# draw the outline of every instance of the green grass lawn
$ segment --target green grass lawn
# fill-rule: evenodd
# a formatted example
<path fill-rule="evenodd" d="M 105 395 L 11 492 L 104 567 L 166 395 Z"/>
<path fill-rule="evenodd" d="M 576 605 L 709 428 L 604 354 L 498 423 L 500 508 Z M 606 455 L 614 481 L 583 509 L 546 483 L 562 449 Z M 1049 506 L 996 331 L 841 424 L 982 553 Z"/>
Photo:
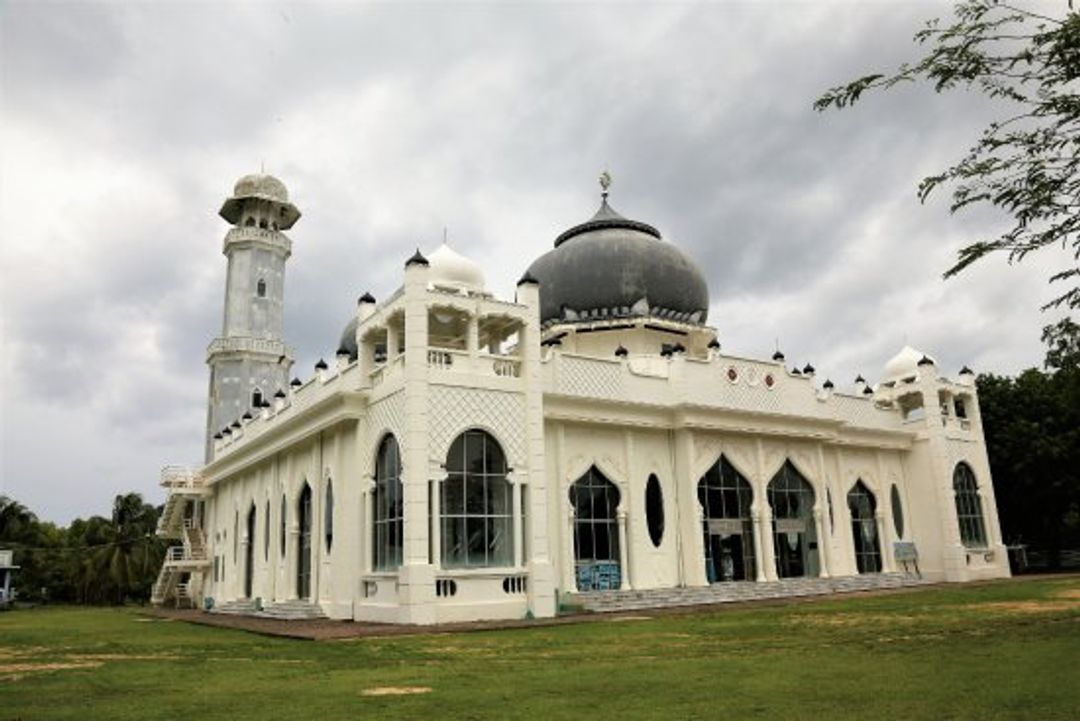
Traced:
<path fill-rule="evenodd" d="M 0 721 L 60 719 L 316 719 L 605 719 L 909 719 L 1080 719 L 1080 577 L 1062 577 L 763 607 L 732 609 L 524 629 L 319 642 L 269 638 L 243 632 L 142 617 L 134 610 L 55 608 L 0 614 Z M 407 695 L 367 695 L 386 687 L 431 689 Z"/>

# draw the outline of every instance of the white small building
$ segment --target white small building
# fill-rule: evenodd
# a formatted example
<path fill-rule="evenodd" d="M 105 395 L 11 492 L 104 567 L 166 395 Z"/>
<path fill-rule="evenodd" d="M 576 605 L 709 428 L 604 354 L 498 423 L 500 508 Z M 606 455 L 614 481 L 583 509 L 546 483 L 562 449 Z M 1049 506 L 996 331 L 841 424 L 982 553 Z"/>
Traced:
<path fill-rule="evenodd" d="M 493 298 L 480 267 L 446 246 L 405 260 L 401 288 L 380 302 L 365 293 L 343 333 L 333 365 L 320 361 L 311 377 L 289 381 L 293 357 L 282 338 L 283 273 L 292 243 L 283 233 L 300 217 L 279 180 L 263 175 L 243 177 L 220 213 L 232 225 L 223 242 L 229 266 L 223 332 L 207 351 L 211 374 L 206 464 L 199 469 L 166 468 L 162 483 L 170 490 L 159 532 L 182 541 L 170 551 L 153 595 L 158 603 L 185 601 L 227 610 L 417 624 L 554 615 L 558 599 L 600 591 L 697 588 L 718 584 L 773 584 L 787 578 L 833 578 L 895 573 L 913 552 L 927 579 L 961 581 L 1008 576 L 972 372 L 946 378 L 930 356 L 906 347 L 886 366 L 878 383 L 840 390 L 809 367 L 788 370 L 781 353 L 760 360 L 722 353 L 715 329 L 707 325 L 708 287 L 695 264 L 651 225 L 616 214 L 604 196 L 596 216 L 567 230 L 522 276 L 514 298 Z"/>
<path fill-rule="evenodd" d="M 14 591 L 12 584 L 13 572 L 20 567 L 13 564 L 13 550 L 0 549 L 0 607 L 4 607 L 10 604 L 14 601 Z"/>

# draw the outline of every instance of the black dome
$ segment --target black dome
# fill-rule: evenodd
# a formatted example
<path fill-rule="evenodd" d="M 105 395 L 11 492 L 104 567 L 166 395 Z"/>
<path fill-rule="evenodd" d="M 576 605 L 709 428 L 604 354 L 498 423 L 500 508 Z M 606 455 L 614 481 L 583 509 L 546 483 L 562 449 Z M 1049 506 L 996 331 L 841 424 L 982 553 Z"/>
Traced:
<path fill-rule="evenodd" d="M 348 354 L 350 362 L 358 359 L 358 349 L 356 341 L 356 332 L 358 325 L 358 320 L 355 314 L 354 314 L 343 330 L 339 342 L 339 354 Z"/>
<path fill-rule="evenodd" d="M 533 262 L 526 272 L 538 280 L 541 305 L 541 321 L 606 318 L 636 315 L 647 315 L 701 324 L 707 319 L 709 290 L 698 267 L 675 246 L 662 240 L 659 232 L 651 225 L 625 218 L 610 208 L 605 197 L 593 218 L 562 233 L 555 241 L 555 248 Z"/>

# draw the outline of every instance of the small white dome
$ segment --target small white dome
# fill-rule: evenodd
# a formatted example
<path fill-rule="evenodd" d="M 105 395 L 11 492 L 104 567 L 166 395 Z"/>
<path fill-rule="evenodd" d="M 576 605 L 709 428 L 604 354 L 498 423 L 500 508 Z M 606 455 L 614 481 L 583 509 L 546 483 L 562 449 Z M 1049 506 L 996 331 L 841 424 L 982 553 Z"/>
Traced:
<path fill-rule="evenodd" d="M 427 256 L 429 263 L 429 284 L 433 287 L 438 287 L 456 290 L 477 291 L 483 291 L 485 286 L 484 274 L 478 264 L 453 250 L 444 242 L 440 247 Z"/>
<path fill-rule="evenodd" d="M 910 346 L 906 346 L 885 364 L 882 381 L 887 382 L 918 375 L 919 363 L 924 357 L 936 363 L 932 357 Z"/>

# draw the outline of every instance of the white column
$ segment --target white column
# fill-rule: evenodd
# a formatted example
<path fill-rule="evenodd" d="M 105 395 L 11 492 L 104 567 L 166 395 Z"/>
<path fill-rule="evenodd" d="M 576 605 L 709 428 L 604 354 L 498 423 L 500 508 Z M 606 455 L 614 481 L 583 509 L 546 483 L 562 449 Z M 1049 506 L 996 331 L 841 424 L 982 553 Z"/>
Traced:
<path fill-rule="evenodd" d="M 880 510 L 875 513 L 875 520 L 877 531 L 878 543 L 882 561 L 882 572 L 891 572 L 895 570 L 895 563 L 891 553 L 891 546 L 887 534 L 887 528 L 885 520 L 885 514 Z"/>
<path fill-rule="evenodd" d="M 574 511 L 567 500 L 566 533 L 566 553 L 564 553 L 565 590 L 569 592 L 574 592 L 578 590 L 576 584 L 574 535 L 575 515 Z"/>
<path fill-rule="evenodd" d="M 295 560 L 299 558 L 300 549 L 299 544 L 300 531 L 299 524 L 294 521 L 289 526 L 289 536 L 287 544 L 287 550 L 284 564 L 284 570 L 288 592 L 288 600 L 294 600 L 299 599 L 297 583 L 297 576 L 295 564 L 290 565 L 288 561 L 290 558 Z"/>
<path fill-rule="evenodd" d="M 363 521 L 361 533 L 360 551 L 363 555 L 360 566 L 366 574 L 370 574 L 374 569 L 374 499 L 375 483 L 373 478 L 369 477 L 362 491 L 362 513 Z"/>
<path fill-rule="evenodd" d="M 753 532 L 753 542 L 756 546 L 754 555 L 755 561 L 755 579 L 758 583 L 766 581 L 764 557 L 764 545 L 762 527 L 762 513 L 757 510 L 751 512 Z"/>
<path fill-rule="evenodd" d="M 630 568 L 628 560 L 627 535 L 626 529 L 627 521 L 627 513 L 623 510 L 618 510 L 617 515 L 619 542 L 620 570 L 620 590 L 628 590 L 632 588 L 630 577 Z"/>
<path fill-rule="evenodd" d="M 830 561 L 828 550 L 827 538 L 824 534 L 823 515 L 821 508 L 815 508 L 813 512 L 817 541 L 819 560 L 819 577 L 827 579 L 830 575 L 829 569 Z"/>
<path fill-rule="evenodd" d="M 513 566 L 519 569 L 523 567 L 523 535 L 522 512 L 521 481 L 515 472 L 511 477 L 513 544 Z"/>
<path fill-rule="evenodd" d="M 478 354 L 479 348 L 478 316 L 474 315 L 468 316 L 467 331 L 467 349 L 471 358 L 475 359 Z"/>
<path fill-rule="evenodd" d="M 431 548 L 432 557 L 431 562 L 437 568 L 441 568 L 441 486 L 442 482 L 435 473 L 430 481 L 431 487 L 431 526 L 430 530 Z"/>
<path fill-rule="evenodd" d="M 767 506 L 762 510 L 762 528 L 765 538 L 762 545 L 764 569 L 765 575 L 767 581 L 774 581 L 778 580 L 778 576 L 776 567 L 775 546 L 775 535 L 773 525 L 773 512 L 771 508 Z"/>

